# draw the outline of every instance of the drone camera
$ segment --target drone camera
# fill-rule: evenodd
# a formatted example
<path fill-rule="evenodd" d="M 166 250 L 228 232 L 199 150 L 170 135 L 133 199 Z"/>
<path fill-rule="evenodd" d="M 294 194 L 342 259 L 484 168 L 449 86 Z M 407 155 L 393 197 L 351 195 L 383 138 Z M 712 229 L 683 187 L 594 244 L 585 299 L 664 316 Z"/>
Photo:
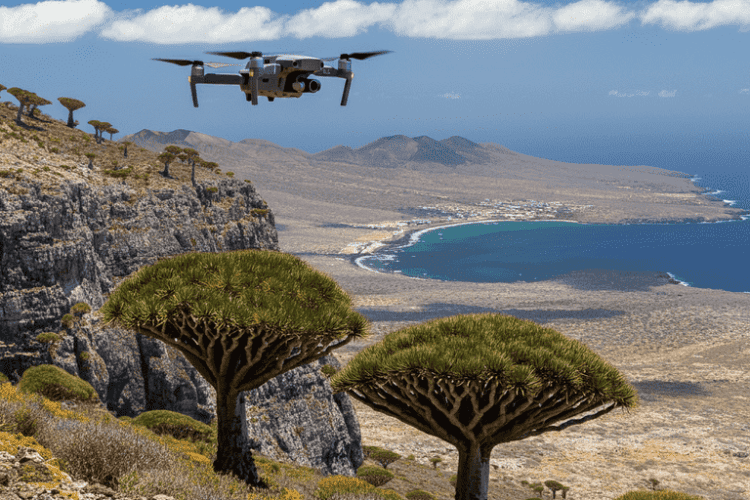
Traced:
<path fill-rule="evenodd" d="M 347 72 L 351 71 L 351 60 L 347 59 L 339 59 L 338 65 L 338 69 L 341 71 L 345 71 Z"/>
<path fill-rule="evenodd" d="M 311 93 L 315 93 L 320 90 L 321 86 L 321 84 L 318 80 L 312 79 L 308 79 L 303 81 L 305 82 L 307 88 L 307 92 Z"/>

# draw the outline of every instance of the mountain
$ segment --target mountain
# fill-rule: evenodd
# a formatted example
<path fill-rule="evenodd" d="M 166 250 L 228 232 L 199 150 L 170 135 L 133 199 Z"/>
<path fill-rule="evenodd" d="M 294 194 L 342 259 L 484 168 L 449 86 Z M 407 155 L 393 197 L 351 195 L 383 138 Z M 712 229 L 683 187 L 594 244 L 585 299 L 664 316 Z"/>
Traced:
<path fill-rule="evenodd" d="M 280 163 L 288 164 L 309 163 L 312 154 L 295 148 L 284 148 L 266 140 L 256 139 L 246 139 L 236 142 L 196 132 L 180 129 L 169 132 L 161 132 L 144 129 L 136 133 L 121 138 L 118 142 L 122 143 L 128 141 L 151 151 L 162 152 L 167 145 L 175 145 L 182 148 L 190 147 L 198 151 L 203 158 L 211 157 L 214 162 L 223 163 L 241 161 L 245 164 L 249 164 L 264 168 L 270 168 Z"/>
<path fill-rule="evenodd" d="M 311 155 L 316 161 L 344 161 L 350 163 L 378 167 L 410 167 L 408 163 L 418 163 L 420 168 L 412 168 L 416 170 L 425 170 L 426 164 L 438 164 L 443 166 L 452 167 L 467 164 L 480 164 L 488 162 L 492 159 L 491 148 L 488 152 L 485 147 L 462 137 L 455 136 L 439 141 L 426 136 L 412 138 L 402 135 L 396 135 L 379 139 L 355 150 L 339 146 Z"/>
<path fill-rule="evenodd" d="M 423 171 L 444 167 L 455 168 L 462 165 L 491 163 L 497 160 L 496 154 L 509 152 L 504 147 L 493 144 L 482 145 L 458 136 L 438 141 L 426 136 L 412 138 L 402 135 L 384 137 L 356 149 L 341 145 L 313 154 L 294 148 L 284 148 L 269 141 L 257 139 L 246 139 L 236 142 L 182 129 L 166 132 L 157 132 L 145 129 L 122 138 L 118 142 L 130 141 L 141 147 L 157 152 L 161 151 L 168 145 L 193 148 L 205 155 L 218 155 L 217 162 L 240 159 L 259 166 L 271 167 L 280 163 L 292 163 L 310 165 L 322 162 L 345 163 L 373 167 L 404 168 Z"/>

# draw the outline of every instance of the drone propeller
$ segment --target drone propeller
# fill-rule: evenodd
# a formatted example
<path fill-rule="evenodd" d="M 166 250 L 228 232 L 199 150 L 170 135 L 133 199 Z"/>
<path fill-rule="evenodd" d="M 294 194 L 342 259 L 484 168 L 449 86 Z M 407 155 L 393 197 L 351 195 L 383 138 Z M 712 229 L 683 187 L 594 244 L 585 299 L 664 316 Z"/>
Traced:
<path fill-rule="evenodd" d="M 227 66 L 234 66 L 238 64 L 208 62 L 206 63 L 202 62 L 204 61 L 194 60 L 195 61 L 176 59 L 167 59 L 153 58 L 152 60 L 162 61 L 183 66 L 193 65 L 204 66 L 208 66 L 213 68 L 217 68 Z"/>
<path fill-rule="evenodd" d="M 224 56 L 237 59 L 245 59 L 251 57 L 262 57 L 262 53 L 258 51 L 250 52 L 239 51 L 235 52 L 207 52 L 207 54 L 217 55 Z"/>
<path fill-rule="evenodd" d="M 195 61 L 179 59 L 170 59 L 152 58 L 152 60 L 167 62 L 178 65 L 183 66 L 194 65 L 198 65 L 202 66 L 204 64 L 203 61 L 195 60 Z"/>
<path fill-rule="evenodd" d="M 332 57 L 321 59 L 323 61 L 332 61 L 338 59 L 352 59 L 363 60 L 375 56 L 385 54 L 392 52 L 393 51 L 386 50 L 385 51 L 365 52 L 357 52 L 349 54 L 342 54 L 337 57 Z"/>

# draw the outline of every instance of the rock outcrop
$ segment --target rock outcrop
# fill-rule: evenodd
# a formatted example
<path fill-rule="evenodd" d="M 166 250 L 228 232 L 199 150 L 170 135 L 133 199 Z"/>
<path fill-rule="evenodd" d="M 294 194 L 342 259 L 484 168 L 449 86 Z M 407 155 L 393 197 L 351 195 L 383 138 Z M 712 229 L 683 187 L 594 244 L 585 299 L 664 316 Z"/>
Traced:
<path fill-rule="evenodd" d="M 107 409 L 115 415 L 134 417 L 145 411 L 163 409 L 179 412 L 207 424 L 215 415 L 215 391 L 178 351 L 156 340 L 116 327 L 104 327 L 97 311 L 116 284 L 145 265 L 153 264 L 160 258 L 193 251 L 217 252 L 253 248 L 279 250 L 273 214 L 249 183 L 218 177 L 193 186 L 182 184 L 142 193 L 124 184 L 93 185 L 85 180 L 62 180 L 55 191 L 31 182 L 19 182 L 10 189 L 0 189 L 0 369 L 15 385 L 28 367 L 50 363 L 92 384 Z M 249 422 L 255 450 L 282 450 L 275 455 L 334 474 L 353 475 L 363 460 L 358 421 L 346 394 L 334 394 L 319 369 L 327 363 L 337 366 L 333 355 L 283 374 L 245 396 L 253 414 L 267 414 L 258 424 Z M 92 312 L 76 319 L 70 328 L 63 328 L 61 319 L 79 301 L 90 305 Z M 48 346 L 36 337 L 45 332 L 56 333 L 61 339 Z M 294 427 L 305 427 L 299 440 Z"/>

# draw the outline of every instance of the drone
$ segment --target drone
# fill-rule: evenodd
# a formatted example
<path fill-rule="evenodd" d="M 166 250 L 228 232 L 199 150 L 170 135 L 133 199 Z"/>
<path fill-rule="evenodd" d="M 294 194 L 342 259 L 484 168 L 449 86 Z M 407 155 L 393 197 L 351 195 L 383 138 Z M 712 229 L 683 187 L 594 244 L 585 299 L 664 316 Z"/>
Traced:
<path fill-rule="evenodd" d="M 246 100 L 254 105 L 258 105 L 258 96 L 265 96 L 271 103 L 276 98 L 298 98 L 307 93 L 314 94 L 320 90 L 321 82 L 309 76 L 330 77 L 338 77 L 346 80 L 340 106 L 346 106 L 354 74 L 351 70 L 351 59 L 363 60 L 375 56 L 385 54 L 392 51 L 359 52 L 321 59 L 303 55 L 277 55 L 265 56 L 260 52 L 239 52 L 206 52 L 210 54 L 228 57 L 241 60 L 251 58 L 244 69 L 237 74 L 225 74 L 204 73 L 204 65 L 215 68 L 234 64 L 205 62 L 199 60 L 167 59 L 152 59 L 182 66 L 192 65 L 189 81 L 194 107 L 198 107 L 196 84 L 238 85 L 245 94 Z M 338 68 L 324 65 L 324 61 L 332 61 L 338 59 Z"/>

